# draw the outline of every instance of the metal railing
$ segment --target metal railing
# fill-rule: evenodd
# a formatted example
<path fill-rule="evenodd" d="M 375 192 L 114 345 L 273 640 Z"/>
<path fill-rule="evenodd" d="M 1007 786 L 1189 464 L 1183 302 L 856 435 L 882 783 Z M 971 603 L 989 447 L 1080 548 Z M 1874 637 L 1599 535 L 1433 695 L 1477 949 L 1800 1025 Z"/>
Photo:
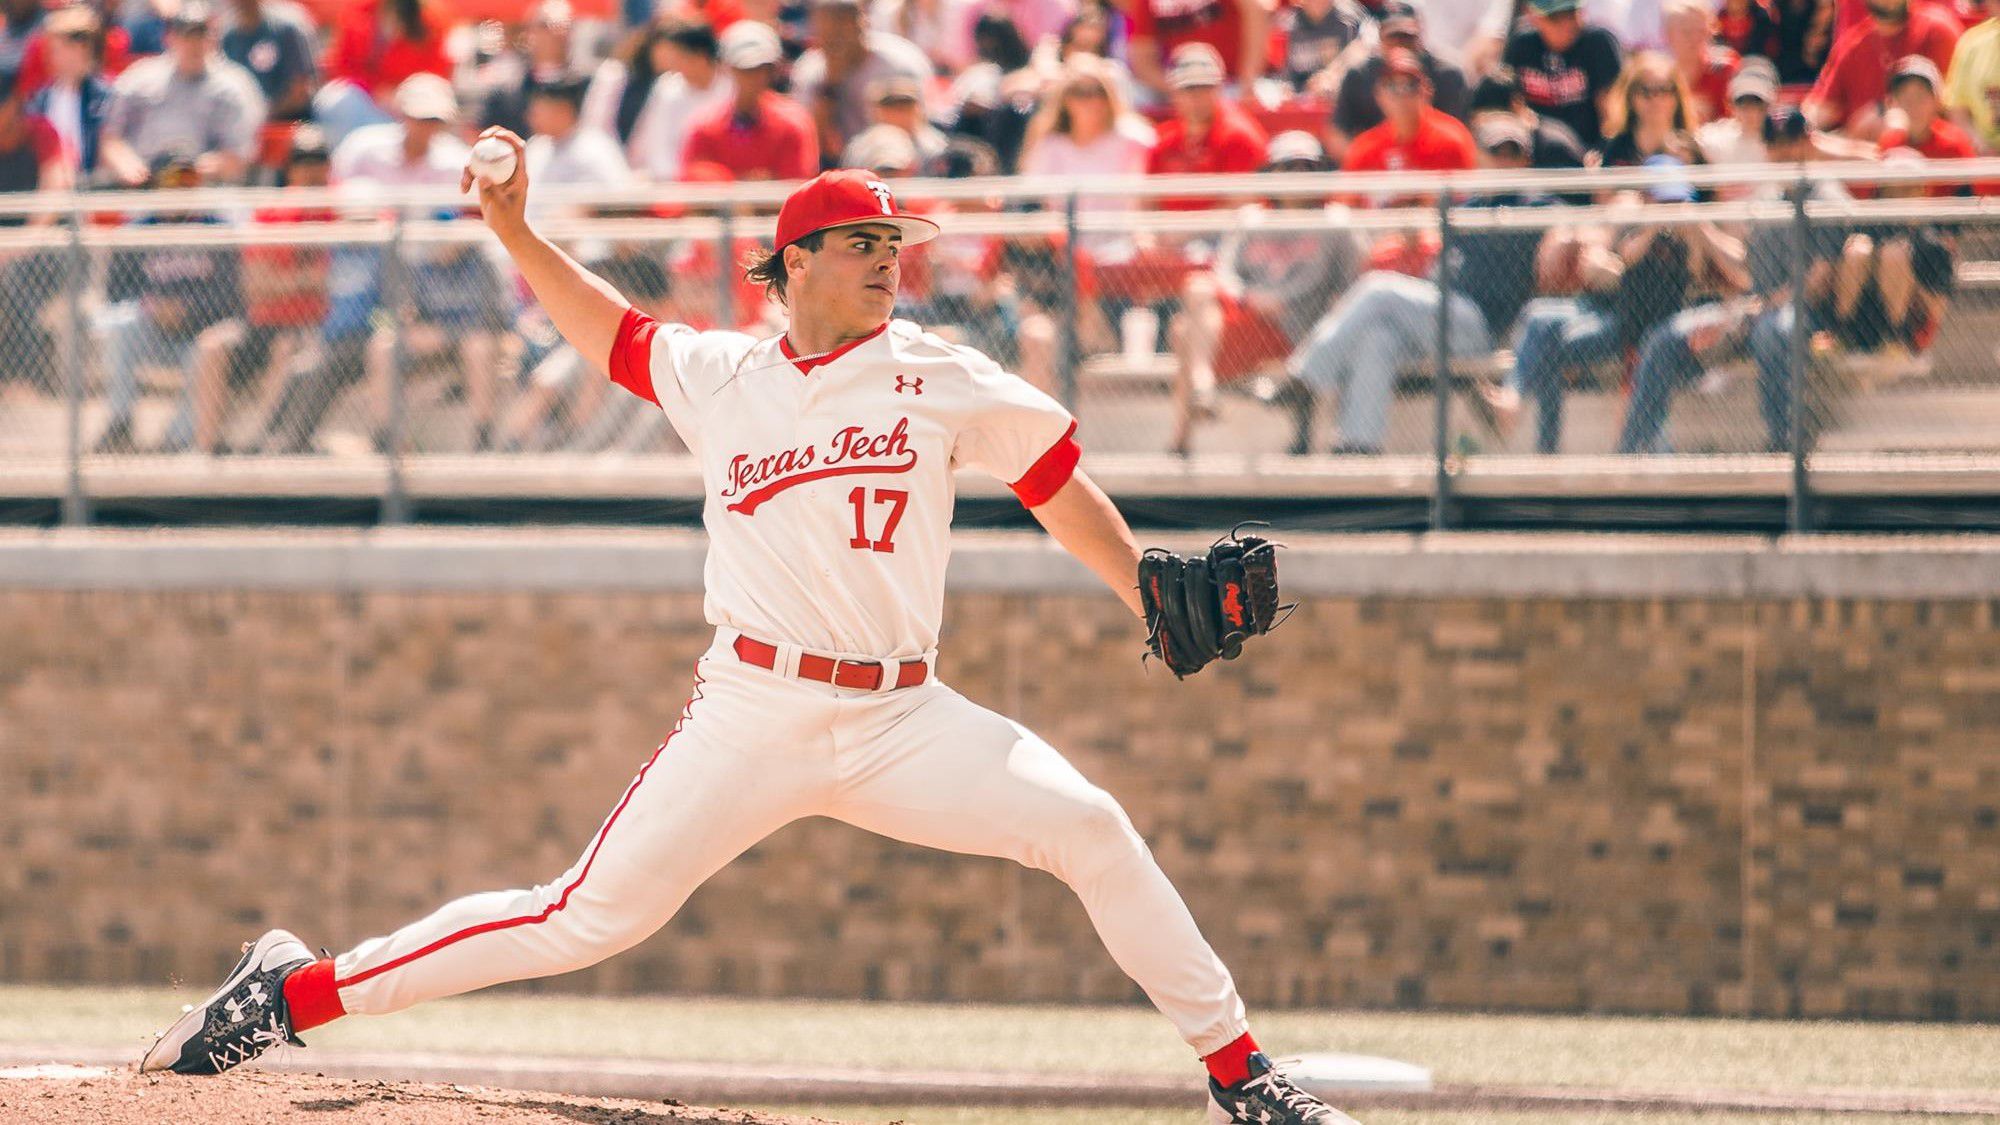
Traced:
<path fill-rule="evenodd" d="M 1457 499 L 1495 473 L 1551 496 L 1585 476 L 1783 474 L 1791 527 L 1812 527 L 1814 472 L 1863 457 L 1878 471 L 1983 465 L 1999 451 L 2000 389 L 1991 345 L 2000 338 L 2000 206 L 1987 197 L 1845 199 L 1828 187 L 2000 183 L 2000 159 L 1909 169 L 1843 164 L 1560 172 L 899 181 L 904 202 L 949 213 L 941 240 L 909 256 L 899 313 L 982 348 L 1072 407 L 1093 454 L 1230 460 L 1328 477 L 1421 466 L 1434 527 L 1452 526 Z M 557 337 L 457 192 L 238 189 L 0 197 L 0 256 L 0 479 L 58 482 L 65 522 L 87 522 L 94 488 L 139 489 L 193 476 L 241 491 L 311 489 L 329 477 L 377 498 L 385 521 L 408 517 L 413 470 L 444 460 L 505 490 L 524 455 L 682 464 L 685 451 L 662 417 L 607 385 Z M 538 226 L 656 315 L 706 326 L 779 332 L 783 316 L 740 278 L 741 253 L 769 239 L 785 184 L 537 191 Z M 1136 209 L 1192 196 L 1215 205 L 1197 210 Z M 1692 185 L 1723 201 L 1674 203 Z"/>

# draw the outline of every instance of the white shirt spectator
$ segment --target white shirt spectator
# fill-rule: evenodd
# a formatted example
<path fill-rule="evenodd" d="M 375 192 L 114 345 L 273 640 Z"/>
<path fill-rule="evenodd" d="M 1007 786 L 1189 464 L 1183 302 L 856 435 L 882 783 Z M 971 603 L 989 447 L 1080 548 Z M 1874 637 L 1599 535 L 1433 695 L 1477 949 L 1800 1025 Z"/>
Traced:
<path fill-rule="evenodd" d="M 1421 13 L 1421 37 L 1426 50 L 1457 61 L 1461 59 L 1467 45 L 1481 39 L 1505 39 L 1511 30 L 1510 22 L 1514 7 L 1513 0 L 1418 0 L 1416 5 Z"/>
<path fill-rule="evenodd" d="M 441 131 L 431 142 L 425 155 L 416 162 L 406 162 L 403 146 L 404 126 L 399 123 L 386 123 L 357 128 L 336 146 L 330 156 L 330 179 L 337 184 L 361 182 L 391 187 L 400 186 L 458 185 L 469 153 L 467 146 L 449 133 Z"/>
<path fill-rule="evenodd" d="M 545 134 L 537 134 L 526 143 L 525 160 L 531 184 L 571 185 L 594 184 L 624 185 L 632 180 L 631 170 L 620 147 L 610 134 L 580 125 L 560 140 Z"/>
<path fill-rule="evenodd" d="M 1583 0 L 1582 11 L 1585 23 L 1604 27 L 1616 36 L 1627 55 L 1642 50 L 1665 50 L 1665 43 L 1662 24 L 1662 0 Z"/>
<path fill-rule="evenodd" d="M 1732 118 L 1725 118 L 1700 126 L 1696 133 L 1697 144 L 1705 163 L 1719 165 L 1763 164 L 1768 161 L 1768 151 L 1761 137 L 1746 135 L 1740 122 Z"/>
<path fill-rule="evenodd" d="M 707 117 L 735 99 L 734 82 L 720 67 L 707 89 L 694 88 L 682 74 L 668 74 L 658 80 L 635 122 L 626 150 L 629 164 L 647 178 L 659 182 L 675 181 L 681 177 L 683 155 L 691 123 Z"/>

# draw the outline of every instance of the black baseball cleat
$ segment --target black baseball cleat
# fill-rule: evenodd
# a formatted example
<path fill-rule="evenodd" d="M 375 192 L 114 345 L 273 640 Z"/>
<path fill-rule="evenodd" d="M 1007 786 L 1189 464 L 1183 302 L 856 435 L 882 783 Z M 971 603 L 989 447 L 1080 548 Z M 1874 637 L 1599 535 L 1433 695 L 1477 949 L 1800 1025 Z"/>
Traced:
<path fill-rule="evenodd" d="M 1208 1117 L 1210 1125 L 1358 1125 L 1353 1118 L 1332 1108 L 1297 1086 L 1278 1069 L 1263 1052 L 1253 1052 L 1248 1059 L 1249 1078 L 1226 1088 L 1212 1078 L 1209 1082 L 1210 1098 Z"/>
<path fill-rule="evenodd" d="M 244 947 L 244 955 L 219 989 L 200 1006 L 187 1008 L 181 1018 L 159 1036 L 138 1065 L 141 1073 L 166 1070 L 193 1075 L 216 1075 L 250 1060 L 281 1043 L 305 1046 L 292 1032 L 283 992 L 284 979 L 292 972 L 313 963 L 313 955 L 300 939 L 286 930 L 274 929 Z"/>

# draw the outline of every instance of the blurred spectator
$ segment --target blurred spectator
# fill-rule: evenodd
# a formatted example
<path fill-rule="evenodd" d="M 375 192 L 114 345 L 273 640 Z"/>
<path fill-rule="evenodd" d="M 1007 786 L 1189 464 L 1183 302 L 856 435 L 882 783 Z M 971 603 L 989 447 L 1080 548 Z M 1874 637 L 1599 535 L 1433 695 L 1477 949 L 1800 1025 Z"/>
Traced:
<path fill-rule="evenodd" d="M 1603 28 L 1612 34 L 1623 49 L 1630 52 L 1663 50 L 1666 46 L 1663 34 L 1662 0 L 1582 0 L 1581 16 L 1588 24 Z"/>
<path fill-rule="evenodd" d="M 838 152 L 847 139 L 869 126 L 869 96 L 871 85 L 893 75 L 904 75 L 927 85 L 933 77 L 932 65 L 919 48 L 902 37 L 869 28 L 859 0 L 811 0 L 811 26 L 816 45 L 797 60 L 792 69 L 792 94 L 808 111 L 819 129 L 818 144 L 824 152 Z"/>
<path fill-rule="evenodd" d="M 541 0 L 533 6 L 521 30 L 519 46 L 490 64 L 488 84 L 477 123 L 480 127 L 501 126 L 527 138 L 533 133 L 528 107 L 536 92 L 549 82 L 568 81 L 571 46 L 572 10 L 567 0 Z"/>
<path fill-rule="evenodd" d="M 1985 0 L 1986 19 L 1966 31 L 1957 45 L 1947 73 L 1944 101 L 1952 120 L 1971 136 L 1982 153 L 2000 152 L 2000 0 Z"/>
<path fill-rule="evenodd" d="M 44 311 L 57 295 L 68 275 L 62 256 L 52 251 L 12 247 L 0 251 L 0 327 L 0 352 L 7 360 L 0 368 L 0 385 L 16 379 L 49 394 L 57 390 L 54 338 L 42 321 Z M 27 109 L 12 76 L 0 70 L 0 192 L 13 193 L 68 190 L 74 183 L 71 166 L 63 157 L 61 142 L 50 122 Z M 52 214 L 0 214 L 0 227 L 42 226 L 54 220 Z"/>
<path fill-rule="evenodd" d="M 1498 62 L 1512 28 L 1517 0 L 1431 0 L 1424 13 L 1424 47 L 1431 52 L 1446 54 L 1458 60 L 1468 78 L 1475 79 L 1484 75 Z"/>
<path fill-rule="evenodd" d="M 1171 78 L 1166 69 L 1183 46 L 1202 43 L 1215 51 L 1226 73 L 1239 90 L 1246 90 L 1265 70 L 1268 45 L 1269 12 L 1263 0 L 1132 0 L 1122 6 L 1132 23 L 1126 52 L 1135 78 L 1149 89 L 1171 92 Z"/>
<path fill-rule="evenodd" d="M 1672 60 L 1664 54 L 1648 51 L 1634 56 L 1612 92 L 1604 126 L 1609 135 L 1602 148 L 1602 164 L 1607 167 L 1638 166 L 1657 156 L 1666 155 L 1685 165 L 1700 160 L 1692 131 L 1696 122 L 1690 103 L 1689 92 Z"/>
<path fill-rule="evenodd" d="M 1762 164 L 1768 159 L 1763 137 L 1765 121 L 1777 98 L 1776 70 L 1764 58 L 1747 59 L 1727 88 L 1729 115 L 1699 127 L 1696 134 L 1697 145 L 1705 163 L 1724 165 Z M 1723 188 L 1718 194 L 1729 195 L 1731 189 Z"/>
<path fill-rule="evenodd" d="M 388 415 L 386 353 L 370 346 L 381 295 L 380 250 L 369 245 L 334 250 L 327 280 L 328 307 L 312 362 L 293 370 L 255 448 L 270 453 L 311 452 L 320 423 L 339 397 L 363 377 L 376 374 L 371 426 L 379 446 Z M 450 132 L 458 117 L 457 97 L 447 79 L 419 72 L 404 80 L 391 99 L 400 120 L 356 129 L 331 150 L 330 180 L 365 207 L 382 188 L 457 186 L 469 149 Z M 475 313 L 453 318 L 440 311 L 433 320 L 475 321 L 476 310 L 497 306 L 497 277 L 473 244 L 412 247 L 411 255 L 422 259 L 409 272 L 411 300 L 434 307 L 469 309 Z M 465 331 L 462 367 L 470 384 L 489 411 L 498 364 L 496 338 L 490 333 Z"/>
<path fill-rule="evenodd" d="M 656 183 L 679 180 L 688 129 L 693 120 L 726 106 L 734 96 L 734 85 L 720 63 L 717 33 L 706 23 L 675 21 L 652 27 L 643 37 L 635 37 L 626 59 L 606 59 L 593 78 L 583 111 L 585 125 L 614 135 L 624 147 L 629 166 Z"/>
<path fill-rule="evenodd" d="M 1574 131 L 1561 122 L 1537 114 L 1528 105 L 1516 72 L 1507 64 L 1496 64 L 1474 87 L 1468 102 L 1469 123 L 1476 137 L 1480 123 L 1494 116 L 1505 116 L 1521 124 L 1529 133 L 1532 146 L 1529 166 L 1538 169 L 1582 168 L 1585 164 L 1586 150 Z"/>
<path fill-rule="evenodd" d="M 565 449 L 578 452 L 638 451 L 651 445 L 667 428 L 664 415 L 638 396 L 606 393 L 613 384 L 587 359 L 566 342 L 561 342 L 536 362 L 519 399 L 508 410 L 498 448 L 508 452 Z M 640 312 L 667 323 L 675 319 L 667 304 L 672 288 L 669 275 L 650 248 L 622 243 L 605 259 L 590 263 L 590 270 L 610 284 Z"/>
<path fill-rule="evenodd" d="M 1436 356 L 1441 303 L 1447 324 L 1447 346 L 1453 358 L 1470 358 L 1493 352 L 1535 290 L 1541 229 L 1484 232 L 1462 239 L 1443 288 L 1437 280 L 1378 270 L 1364 275 L 1311 331 L 1309 340 L 1293 359 L 1293 371 L 1307 397 L 1293 451 L 1308 451 L 1313 400 L 1335 393 L 1340 397 L 1337 454 L 1370 455 L 1383 451 L 1397 374 L 1402 367 Z M 1478 141 L 1484 166 L 1499 169 L 1527 168 L 1532 141 L 1519 121 L 1497 117 L 1483 123 Z M 1550 204 L 1546 196 L 1511 193 L 1473 197 L 1467 207 L 1536 207 Z"/>
<path fill-rule="evenodd" d="M 364 125 L 388 122 L 386 108 L 405 79 L 422 72 L 449 78 L 453 67 L 444 50 L 445 25 L 419 0 L 351 0 L 330 32 L 330 40 L 323 64 L 326 82 L 314 97 L 314 118 L 326 129 L 329 141 L 336 149 L 350 131 Z"/>
<path fill-rule="evenodd" d="M 1900 114 L 1889 114 L 1892 123 L 1882 133 L 1878 142 L 1883 150 L 1908 149 L 1929 160 L 1968 159 L 1979 155 L 1970 135 L 1942 115 L 1939 91 L 1944 83 L 1934 63 L 1920 54 L 1899 60 L 1888 82 L 1889 105 Z M 1941 182 L 1928 185 L 1927 193 L 1932 196 L 1948 196 L 1971 193 L 1972 185 Z"/>
<path fill-rule="evenodd" d="M 890 125 L 902 131 L 914 142 L 918 159 L 916 174 L 922 176 L 940 176 L 944 174 L 943 163 L 949 139 L 925 117 L 921 86 L 914 79 L 898 75 L 880 81 L 873 92 L 873 120 L 876 125 Z"/>
<path fill-rule="evenodd" d="M 1283 45 L 1277 76 L 1294 90 L 1305 90 L 1317 75 L 1339 73 L 1335 65 L 1349 46 L 1361 38 L 1370 21 L 1367 13 L 1353 0 L 1298 0 L 1280 8 L 1273 16 L 1274 38 Z"/>
<path fill-rule="evenodd" d="M 526 141 L 525 158 L 531 184 L 548 186 L 581 185 L 623 186 L 633 179 L 620 146 L 610 134 L 581 124 L 581 110 L 587 83 L 581 76 L 567 74 L 542 77 L 531 92 L 525 115 L 533 135 Z"/>
<path fill-rule="evenodd" d="M 949 96 L 954 108 L 951 132 L 979 140 L 994 150 L 1004 173 L 1011 174 L 1017 169 L 1019 156 L 1045 82 L 1043 75 L 1034 68 L 1032 55 L 1015 26 L 1005 17 L 983 14 L 975 26 L 975 43 L 979 61 L 964 71 L 953 81 Z"/>
<path fill-rule="evenodd" d="M 1608 30 L 1585 23 L 1579 10 L 1580 0 L 1526 0 L 1530 21 L 1511 36 L 1502 59 L 1517 70 L 1529 105 L 1539 113 L 1563 122 L 1574 130 L 1586 146 L 1595 147 L 1603 141 L 1602 122 L 1608 93 L 1622 72 L 1624 55 L 1616 38 Z"/>
<path fill-rule="evenodd" d="M 1401 50 L 1412 52 L 1418 59 L 1431 92 L 1431 105 L 1448 115 L 1461 118 L 1467 113 L 1468 91 L 1464 73 L 1458 66 L 1424 48 L 1421 38 L 1421 25 L 1415 8 L 1399 0 L 1392 0 L 1384 6 L 1378 22 L 1379 44 L 1342 73 L 1332 115 L 1332 158 L 1344 163 L 1347 144 L 1362 133 L 1383 123 L 1383 114 L 1377 94 L 1387 52 Z"/>
<path fill-rule="evenodd" d="M 1538 403 L 1537 451 L 1554 454 L 1561 445 L 1563 413 L 1571 374 L 1619 358 L 1638 348 L 1659 325 L 1717 290 L 1736 292 L 1744 286 L 1742 243 L 1711 222 L 1668 226 L 1647 221 L 1641 212 L 1619 232 L 1596 226 L 1557 233 L 1551 257 L 1570 264 L 1554 270 L 1576 295 L 1537 298 L 1526 307 L 1515 351 L 1516 369 L 1508 392 L 1496 405 L 1504 420 L 1524 396 Z M 1666 181 L 1649 187 L 1642 198 L 1660 204 L 1693 202 L 1696 191 L 1684 182 Z M 1658 156 L 1648 164 L 1663 169 L 1677 166 L 1672 157 Z M 1640 198 L 1636 193 L 1622 193 L 1617 203 Z"/>
<path fill-rule="evenodd" d="M 244 307 L 241 319 L 223 322 L 198 341 L 195 374 L 193 445 L 197 451 L 211 454 L 228 451 L 223 429 L 231 402 L 247 398 L 262 404 L 267 373 L 302 351 L 327 314 L 330 253 L 326 246 L 294 243 L 263 243 L 244 246 L 240 264 Z M 315 189 L 328 184 L 330 155 L 320 130 L 307 124 L 295 133 L 281 176 L 286 189 Z M 331 208 L 280 206 L 261 209 L 252 217 L 257 224 L 289 224 L 333 221 L 337 216 Z"/>
<path fill-rule="evenodd" d="M 872 24 L 916 43 L 931 60 L 950 72 L 960 71 L 978 61 L 973 30 L 981 16 L 1000 16 L 1018 28 L 1021 39 L 1032 49 L 1061 36 L 1078 11 L 1076 0 L 876 0 L 870 10 Z"/>
<path fill-rule="evenodd" d="M 1779 31 L 1779 53 L 1775 59 L 1783 83 L 1810 83 L 1816 79 L 1826 62 L 1834 41 L 1834 20 L 1835 0 L 1768 0 L 1777 19 Z"/>
<path fill-rule="evenodd" d="M 307 115 L 318 78 L 310 19 L 296 5 L 282 0 L 234 0 L 234 17 L 220 39 L 222 54 L 255 77 L 273 120 L 298 121 Z"/>
<path fill-rule="evenodd" d="M 0 70 L 17 73 L 22 65 L 28 40 L 38 31 L 46 15 L 46 9 L 40 0 L 0 0 Z"/>
<path fill-rule="evenodd" d="M 714 108 L 690 123 L 682 168 L 702 161 L 724 167 L 738 180 L 801 180 L 817 174 L 819 163 L 817 132 L 809 115 L 796 103 L 770 89 L 783 51 L 777 34 L 765 25 L 745 20 L 734 24 L 720 36 L 720 57 L 731 72 L 734 93 L 730 104 Z"/>
<path fill-rule="evenodd" d="M 846 168 L 861 168 L 870 170 L 885 178 L 907 177 L 915 174 L 921 159 L 914 142 L 907 132 L 895 125 L 877 124 L 864 129 L 848 142 L 839 157 L 839 166 Z M 907 281 L 909 255 L 905 254 L 904 266 Z"/>
<path fill-rule="evenodd" d="M 186 0 L 167 28 L 168 54 L 135 62 L 116 82 L 101 137 L 100 158 L 118 182 L 133 187 L 150 181 L 153 161 L 170 153 L 195 152 L 204 183 L 240 181 L 252 156 L 265 114 L 265 104 L 252 75 L 217 53 L 211 12 L 204 0 Z"/>
<path fill-rule="evenodd" d="M 1772 9 L 1770 0 L 1722 0 L 1716 15 L 1716 41 L 1730 48 L 1742 57 L 1761 56 L 1774 62 L 1780 57 L 1781 45 L 1779 21 Z"/>
<path fill-rule="evenodd" d="M 1912 0 L 1870 0 L 1870 19 L 1839 37 L 1804 106 L 1807 115 L 1819 128 L 1838 131 L 1856 139 L 1874 141 L 1883 129 L 1881 106 L 1886 96 L 1888 75 L 1895 61 L 1910 55 L 1924 55 L 1941 70 L 1949 66 L 1960 31 L 1952 18 L 1927 5 L 1912 6 Z"/>
<path fill-rule="evenodd" d="M 1265 211 L 1296 212 L 1323 208 L 1323 201 L 1310 195 L 1288 194 L 1239 208 L 1240 220 L 1223 240 L 1212 267 L 1190 273 L 1181 287 L 1181 311 L 1170 320 L 1170 338 L 1176 359 L 1175 422 L 1169 450 L 1182 457 L 1189 455 L 1195 420 L 1214 417 L 1217 386 L 1238 381 L 1284 361 L 1357 274 L 1361 250 L 1356 235 L 1328 219 L 1318 231 L 1259 231 Z M 1276 173 L 1320 172 L 1328 167 L 1321 144 L 1309 134 L 1293 130 L 1272 138 L 1266 171 Z"/>
<path fill-rule="evenodd" d="M 1689 92 L 1691 103 L 1691 129 L 1727 113 L 1727 85 L 1741 67 L 1742 60 L 1735 50 L 1715 40 L 1716 27 L 1711 0 L 1666 0 L 1663 10 L 1663 27 L 1666 49 Z"/>
<path fill-rule="evenodd" d="M 91 30 L 92 68 L 107 81 L 121 73 L 133 58 L 129 35 L 124 27 L 107 21 L 102 10 L 108 0 L 75 0 L 51 10 L 50 17 L 63 16 L 62 26 L 71 29 L 87 25 Z M 37 32 L 29 37 L 24 49 L 17 80 L 17 87 L 25 96 L 35 96 L 50 80 L 49 45 L 56 21 L 52 18 L 45 20 Z"/>
<path fill-rule="evenodd" d="M 85 5 L 71 5 L 52 13 L 44 26 L 48 81 L 32 94 L 28 103 L 29 112 L 45 117 L 62 141 L 63 156 L 74 183 L 92 180 L 98 172 L 101 134 L 113 99 L 112 86 L 98 73 L 97 51 L 101 30 L 96 13 Z"/>
<path fill-rule="evenodd" d="M 1408 171 L 1465 171 L 1477 167 L 1478 152 L 1470 132 L 1456 118 L 1434 107 L 1432 85 L 1420 57 L 1408 49 L 1391 48 L 1376 71 L 1375 98 L 1384 121 L 1354 137 L 1346 152 L 1341 170 L 1352 172 Z"/>
<path fill-rule="evenodd" d="M 1173 115 L 1161 123 L 1145 170 L 1150 174 L 1254 172 L 1267 162 L 1267 141 L 1263 129 L 1241 109 L 1220 95 L 1224 74 L 1220 56 L 1207 44 L 1191 43 L 1177 48 L 1167 80 L 1172 90 Z M 1159 199 L 1157 207 L 1176 210 L 1198 210 L 1214 206 L 1213 201 L 1205 198 Z"/>
<path fill-rule="evenodd" d="M 1832 35 L 1835 42 L 1851 30 L 1868 22 L 1870 10 L 1866 0 L 1825 0 L 1833 10 Z M 1915 7 L 1932 7 L 1962 28 L 1977 20 L 1979 0 L 1912 0 Z"/>
<path fill-rule="evenodd" d="M 1064 74 L 1042 103 L 1021 161 L 1022 174 L 1032 176 L 1141 174 L 1146 171 L 1156 137 L 1153 127 L 1141 116 L 1132 112 L 1103 59 L 1081 54 L 1067 62 Z M 1126 203 L 1106 195 L 1080 199 L 1079 206 L 1088 209 L 1122 209 Z M 1051 199 L 1050 209 L 1060 209 L 1060 201 Z"/>
<path fill-rule="evenodd" d="M 1895 350 L 1913 354 L 1922 353 L 1933 340 L 1955 282 L 1956 239 L 1951 230 L 1921 223 L 1878 226 L 1851 233 L 1843 244 L 1830 289 L 1821 307 L 1811 310 L 1813 328 L 1829 331 L 1835 343 L 1849 352 L 1874 353 Z M 1889 149 L 1882 154 L 1885 169 L 1920 170 L 1925 162 L 1923 155 L 1912 149 Z M 1879 191 L 1883 198 L 1923 197 L 1925 184 L 1884 184 Z"/>
<path fill-rule="evenodd" d="M 161 451 L 185 450 L 193 437 L 195 366 L 203 333 L 235 316 L 239 310 L 238 256 L 233 248 L 203 246 L 197 232 L 188 229 L 185 244 L 120 251 L 113 255 L 105 285 L 106 308 L 99 321 L 107 335 L 106 372 L 107 419 L 93 450 L 100 454 L 137 452 L 132 423 L 141 394 L 141 371 L 158 367 L 183 371 L 186 387 L 180 407 L 160 444 Z M 157 190 L 180 190 L 203 186 L 201 164 L 193 155 L 168 153 L 154 158 L 150 183 Z M 198 212 L 160 211 L 134 219 L 134 225 L 164 227 L 218 224 L 219 217 Z"/>

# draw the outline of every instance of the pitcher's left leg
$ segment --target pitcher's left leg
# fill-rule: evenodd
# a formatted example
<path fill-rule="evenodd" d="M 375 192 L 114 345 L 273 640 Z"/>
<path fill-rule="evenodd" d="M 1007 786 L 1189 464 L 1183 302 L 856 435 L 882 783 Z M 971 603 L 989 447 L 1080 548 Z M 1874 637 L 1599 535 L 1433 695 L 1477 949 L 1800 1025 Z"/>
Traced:
<path fill-rule="evenodd" d="M 1232 979 L 1119 804 L 1025 727 L 973 703 L 941 684 L 889 695 L 834 728 L 840 772 L 830 816 L 894 839 L 962 853 L 1004 857 L 1058 876 L 1078 895 L 1108 952 L 1201 1055 L 1211 1054 L 1244 1034 L 1247 1018 Z"/>

